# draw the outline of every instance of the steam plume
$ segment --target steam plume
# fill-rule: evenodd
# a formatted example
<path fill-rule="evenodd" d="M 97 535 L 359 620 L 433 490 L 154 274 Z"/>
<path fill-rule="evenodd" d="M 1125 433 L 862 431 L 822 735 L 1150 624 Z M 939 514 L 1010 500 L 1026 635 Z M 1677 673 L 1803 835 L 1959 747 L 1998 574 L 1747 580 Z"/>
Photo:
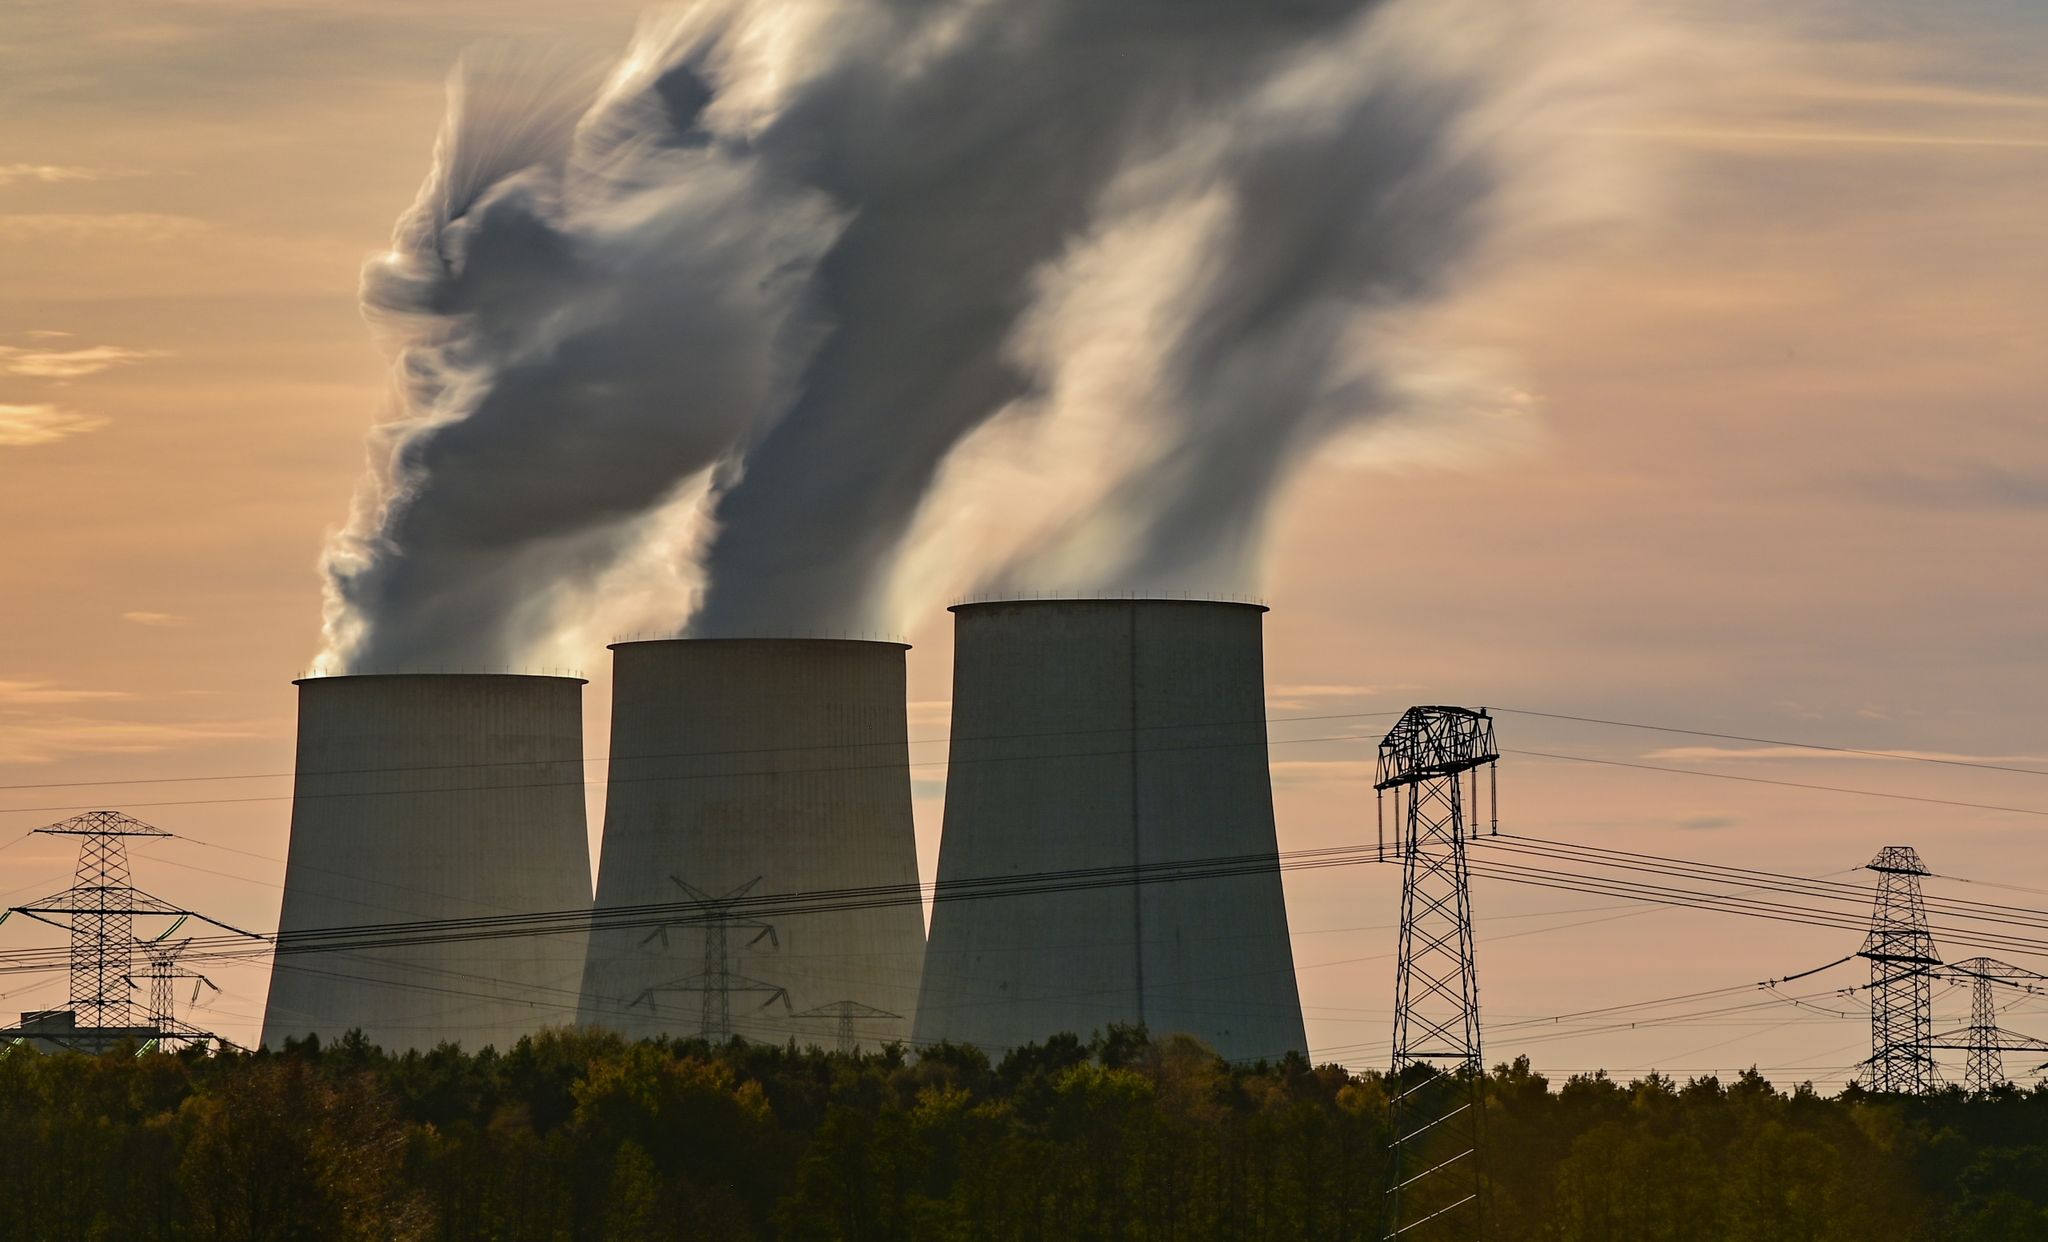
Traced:
<path fill-rule="evenodd" d="M 838 230 L 838 217 L 818 193 L 769 183 L 758 161 L 700 125 L 708 95 L 690 67 L 692 47 L 627 60 L 598 94 L 569 70 L 496 62 L 459 70 L 433 172 L 387 253 L 365 268 L 365 312 L 392 337 L 401 414 L 383 432 L 387 460 L 329 555 L 329 666 L 352 671 L 515 666 L 527 659 L 641 535 L 644 517 L 735 448 L 749 424 L 777 405 L 802 343 L 808 275 Z"/>
<path fill-rule="evenodd" d="M 1292 469 L 1333 435 L 1413 401 L 1408 328 L 1487 259 L 1516 217 L 1541 214 L 1535 116 L 1559 133 L 1586 92 L 1556 65 L 1600 62 L 1605 54 L 1543 44 L 1555 6 L 1424 0 L 706 0 L 646 29 L 587 113 L 556 89 L 523 106 L 456 107 L 429 186 L 365 288 L 372 312 L 396 319 L 407 401 L 386 476 L 332 558 L 332 638 L 353 665 L 421 659 L 489 636 L 492 655 L 512 659 L 552 629 L 690 480 L 710 483 L 696 633 L 766 634 L 888 627 L 906 556 L 1006 483 L 1022 516 L 967 553 L 1009 585 L 1067 589 L 1250 587 L 1265 515 Z"/>

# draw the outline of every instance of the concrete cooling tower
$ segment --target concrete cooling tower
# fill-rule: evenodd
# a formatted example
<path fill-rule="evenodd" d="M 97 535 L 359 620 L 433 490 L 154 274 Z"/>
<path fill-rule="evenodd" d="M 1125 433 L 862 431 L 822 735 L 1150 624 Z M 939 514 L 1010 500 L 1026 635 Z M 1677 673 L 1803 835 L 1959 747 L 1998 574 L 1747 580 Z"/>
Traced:
<path fill-rule="evenodd" d="M 1112 1023 L 1143 1023 L 1156 1035 L 1188 1032 L 1231 1059 L 1275 1058 L 1306 1048 L 1277 856 L 1266 746 L 1260 605 L 1156 600 L 1037 600 L 957 605 L 951 752 L 937 892 L 915 1030 L 917 1044 L 943 1040 L 975 1044 L 993 1054 L 1065 1031 L 1086 1037 Z M 1194 859 L 1247 859 L 1229 874 L 1189 880 L 1136 882 Z M 1025 882 L 1022 893 L 974 896 L 979 881 L 1077 871 L 1093 876 Z"/>
<path fill-rule="evenodd" d="M 429 1049 L 444 1041 L 505 1049 L 524 1033 L 572 1023 L 586 938 L 580 919 L 556 934 L 431 942 L 403 928 L 391 929 L 389 945 L 343 951 L 298 951 L 318 945 L 318 929 L 588 909 L 590 894 L 582 761 L 581 680 L 563 677 L 436 674 L 310 678 L 301 681 L 296 783 L 280 933 L 264 1023 L 264 1044 L 315 1033 L 328 1041 L 356 1027 L 385 1049 Z"/>
<path fill-rule="evenodd" d="M 616 644 L 610 775 L 594 928 L 584 983 L 582 1022 L 638 1037 L 668 1035 L 872 1047 L 908 1036 L 923 952 L 907 750 L 904 652 L 902 644 L 842 640 L 696 639 Z M 893 887 L 893 900 L 858 906 L 828 891 Z M 669 906 L 670 921 L 635 917 L 630 907 Z M 639 925 L 606 927 L 607 919 L 637 921 Z"/>

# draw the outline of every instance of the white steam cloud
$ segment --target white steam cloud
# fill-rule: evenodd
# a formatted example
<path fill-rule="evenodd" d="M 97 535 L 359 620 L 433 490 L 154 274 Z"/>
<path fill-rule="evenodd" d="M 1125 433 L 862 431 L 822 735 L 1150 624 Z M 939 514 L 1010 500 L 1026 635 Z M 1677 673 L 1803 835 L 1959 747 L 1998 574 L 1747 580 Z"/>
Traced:
<path fill-rule="evenodd" d="M 1596 72 L 1628 38 L 1620 9 L 1581 18 L 1601 46 L 1570 42 L 1546 6 L 1431 0 L 704 0 L 644 31 L 601 89 L 530 69 L 460 74 L 432 176 L 388 253 L 365 273 L 366 307 L 393 335 L 402 409 L 383 434 L 387 459 L 328 558 L 330 669 L 513 665 L 589 614 L 592 594 L 679 520 L 695 523 L 696 633 L 769 634 L 886 629 L 938 583 L 1074 590 L 1251 588 L 1267 510 L 1295 467 L 1339 433 L 1412 409 L 1454 367 L 1418 360 L 1415 326 L 1514 235 L 1558 210 L 1552 179 L 1586 175 L 1562 160 L 1613 84 Z"/>

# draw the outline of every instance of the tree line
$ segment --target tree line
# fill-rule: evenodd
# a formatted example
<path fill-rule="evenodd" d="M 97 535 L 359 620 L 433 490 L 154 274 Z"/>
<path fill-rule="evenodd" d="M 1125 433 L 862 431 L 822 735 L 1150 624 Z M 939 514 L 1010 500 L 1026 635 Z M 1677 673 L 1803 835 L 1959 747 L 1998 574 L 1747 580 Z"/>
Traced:
<path fill-rule="evenodd" d="M 1389 1094 L 1384 1077 L 1306 1062 L 1231 1066 L 1194 1041 L 1117 1027 L 1088 1041 L 1064 1035 L 993 1060 L 962 1046 L 853 1055 L 741 1043 L 631 1042 L 597 1031 L 546 1032 L 503 1051 L 386 1054 L 357 1036 L 260 1053 L 43 1055 L 19 1046 L 0 1061 L 0 1239 L 438 1240 L 476 1242 L 690 1239 L 1131 1240 L 1379 1238 L 1385 1231 Z M 1909 1097 L 1778 1089 L 1753 1071 L 1732 1080 L 1577 1076 L 1553 1085 L 1521 1058 L 1485 1077 L 1485 1205 L 1489 1236 L 1505 1240 L 1872 1239 L 1986 1242 L 2048 1238 L 2048 1088 Z"/>

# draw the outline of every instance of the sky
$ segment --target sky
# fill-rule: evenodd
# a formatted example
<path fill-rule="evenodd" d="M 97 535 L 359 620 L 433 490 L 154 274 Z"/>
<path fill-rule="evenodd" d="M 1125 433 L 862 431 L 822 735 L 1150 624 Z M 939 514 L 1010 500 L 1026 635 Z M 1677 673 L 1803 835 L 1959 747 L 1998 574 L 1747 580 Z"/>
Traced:
<path fill-rule="evenodd" d="M 1509 364 L 1521 380 L 1514 415 L 1486 442 L 1416 453 L 1364 439 L 1324 453 L 1296 479 L 1274 522 L 1264 584 L 1275 787 L 1283 850 L 1372 838 L 1371 745 L 1402 706 L 1433 702 L 1499 707 L 1504 832 L 1844 880 L 1884 844 L 1916 845 L 1940 895 L 2048 907 L 2048 665 L 2041 547 L 2048 528 L 2048 257 L 2038 223 L 2048 196 L 2048 10 L 2026 0 L 1806 5 L 1798 16 L 1677 0 L 1664 7 L 1690 87 L 1613 124 L 1641 197 L 1628 211 L 1489 273 L 1451 307 L 1439 335 Z M 21 834 L 82 809 L 115 806 L 178 834 L 135 852 L 140 885 L 243 927 L 274 927 L 289 819 L 294 687 L 320 645 L 320 552 L 364 474 L 366 431 L 389 409 L 385 364 L 357 311 L 358 277 L 425 173 L 451 63 L 468 47 L 505 40 L 615 53 L 639 12 L 628 3 L 171 0 L 149 6 L 19 0 L 0 23 L 0 733 L 0 901 L 62 888 L 74 861 L 58 841 Z M 1481 880 L 1474 895 L 1490 1060 L 1526 1052 L 1542 1072 L 1727 1073 L 1754 1063 L 1776 1081 L 1837 1085 L 1868 1047 L 1860 996 L 1657 1026 L 1531 1036 L 1509 1023 L 1785 976 L 1854 952 L 1854 933 L 1650 908 Z M 1290 873 L 1289 910 L 1312 1051 L 1363 1067 L 1386 1059 L 1398 876 L 1389 866 Z M 909 619 L 912 739 L 945 737 L 951 620 L 937 602 Z M 250 1043 L 263 1005 L 263 967 L 225 964 L 198 1022 Z M 2032 773 L 1852 756 L 1553 719 L 1546 713 L 2041 769 Z M 936 868 L 944 745 L 914 745 L 921 866 Z M 590 755 L 604 755 L 608 690 L 600 635 L 582 654 Z M 61 979 L 0 975 L 0 1012 L 61 1001 Z M 2016 1005 L 2012 1026 L 2048 1036 L 2048 999 Z M 1862 981 L 1855 963 L 1800 983 L 1816 994 Z M 9 923 L 0 949 L 42 944 L 54 932 Z M 1936 1025 L 1966 1013 L 1966 994 L 1938 996 Z M 1832 793 L 1716 776 L 1836 786 Z"/>

